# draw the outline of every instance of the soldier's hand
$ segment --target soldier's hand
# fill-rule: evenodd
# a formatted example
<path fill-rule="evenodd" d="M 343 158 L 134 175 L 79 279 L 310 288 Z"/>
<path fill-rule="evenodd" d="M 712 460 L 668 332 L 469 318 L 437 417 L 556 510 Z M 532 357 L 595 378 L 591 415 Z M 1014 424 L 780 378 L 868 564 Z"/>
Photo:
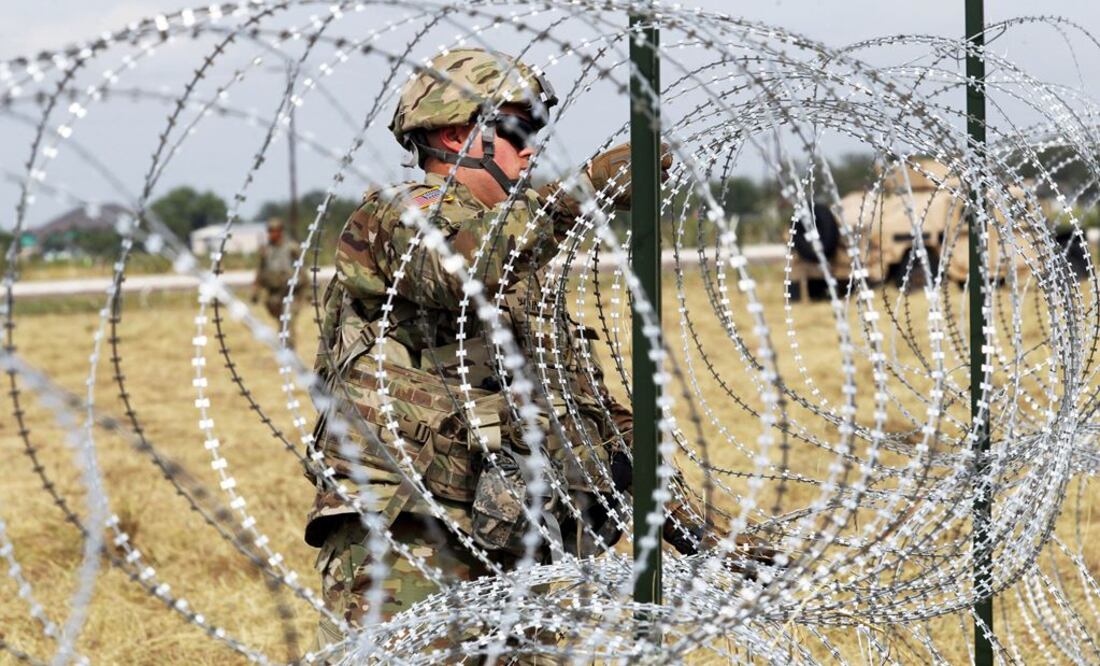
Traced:
<path fill-rule="evenodd" d="M 715 510 L 705 511 L 689 500 L 675 500 L 669 503 L 670 520 L 665 523 L 665 538 L 682 552 L 702 552 L 725 549 L 722 562 L 728 570 L 755 580 L 760 566 L 775 567 L 781 561 L 785 564 L 790 557 L 778 557 L 780 553 L 772 545 L 752 534 L 740 533 L 735 536 L 732 550 L 723 541 L 731 534 L 732 528 L 727 515 Z M 696 531 L 696 537 L 691 544 L 677 538 L 684 525 Z M 699 524 L 697 518 L 703 514 L 708 517 L 706 524 Z"/>
<path fill-rule="evenodd" d="M 598 192 L 605 189 L 612 181 L 615 181 L 607 195 L 613 198 L 616 208 L 625 209 L 630 208 L 632 187 L 631 156 L 631 144 L 627 142 L 611 148 L 593 157 L 587 164 L 587 171 L 594 188 Z M 669 144 L 661 143 L 661 179 L 666 180 L 668 169 L 673 165 Z"/>
<path fill-rule="evenodd" d="M 744 534 L 739 534 L 735 539 L 735 548 L 724 557 L 724 564 L 729 570 L 755 580 L 757 576 L 759 566 L 775 567 L 778 563 L 779 551 L 766 542 L 757 537 Z M 717 547 L 721 537 L 717 535 L 709 535 L 703 539 L 702 549 L 706 551 Z M 783 558 L 785 567 L 787 558 Z"/>

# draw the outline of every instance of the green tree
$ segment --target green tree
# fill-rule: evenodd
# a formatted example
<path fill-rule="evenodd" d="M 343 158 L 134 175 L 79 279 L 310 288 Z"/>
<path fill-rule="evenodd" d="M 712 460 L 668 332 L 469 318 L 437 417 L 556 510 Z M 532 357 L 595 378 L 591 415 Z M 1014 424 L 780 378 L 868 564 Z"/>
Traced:
<path fill-rule="evenodd" d="M 192 231 L 209 225 L 225 222 L 227 215 L 227 207 L 223 199 L 211 191 L 200 193 L 191 187 L 183 186 L 172 190 L 152 203 L 149 209 L 178 237 L 186 242 Z"/>
<path fill-rule="evenodd" d="M 846 153 L 836 163 L 830 162 L 830 171 L 836 184 L 839 194 L 843 196 L 852 192 L 863 191 L 869 188 L 875 177 L 875 161 L 872 155 L 865 153 Z"/>
<path fill-rule="evenodd" d="M 61 232 L 51 234 L 42 239 L 41 243 L 43 251 L 50 252 L 67 252 L 77 256 L 82 256 L 98 258 L 110 258 L 116 256 L 120 251 L 121 236 L 111 228 L 95 228 L 93 229 L 71 229 Z"/>
<path fill-rule="evenodd" d="M 747 177 L 735 176 L 720 182 L 711 183 L 711 191 L 727 215 L 736 215 L 741 216 L 759 212 L 764 192 L 762 188 L 753 180 Z"/>
<path fill-rule="evenodd" d="M 1011 165 L 1015 166 L 1022 177 L 1038 181 L 1037 194 L 1041 197 L 1051 197 L 1055 195 L 1055 190 L 1050 181 L 1052 180 L 1061 194 L 1074 197 L 1078 202 L 1093 201 L 1100 197 L 1100 177 L 1096 165 L 1100 160 L 1100 156 L 1095 155 L 1091 156 L 1083 155 L 1074 146 L 1060 145 L 1046 148 L 1035 152 L 1018 150 L 1009 155 L 1006 161 Z"/>
<path fill-rule="evenodd" d="M 104 258 L 117 256 L 120 250 L 121 236 L 111 228 L 80 230 L 73 235 L 70 246 L 79 253 L 93 257 Z"/>
<path fill-rule="evenodd" d="M 325 235 L 335 237 L 346 221 L 359 205 L 358 199 L 334 196 L 328 205 L 322 224 L 326 231 L 333 230 Z M 300 240 L 304 238 L 308 227 L 316 217 L 318 208 L 325 199 L 325 192 L 321 190 L 311 190 L 298 199 L 298 222 L 291 231 L 293 237 Z M 264 221 L 276 217 L 290 223 L 290 200 L 263 202 L 255 218 Z"/>
<path fill-rule="evenodd" d="M 0 270 L 6 270 L 7 266 L 7 254 L 12 243 L 15 240 L 13 235 L 0 229 Z M 17 253 L 19 248 L 15 248 L 15 252 Z"/>
<path fill-rule="evenodd" d="M 722 181 L 712 181 L 709 185 L 709 190 L 727 218 L 735 217 L 740 220 L 739 236 L 742 241 L 759 242 L 767 241 L 780 236 L 779 232 L 773 232 L 774 220 L 765 215 L 765 208 L 774 197 L 769 188 L 748 177 L 740 176 L 731 176 Z M 716 242 L 719 226 L 706 220 L 704 200 L 692 187 L 681 187 L 664 210 L 662 237 L 665 243 L 672 243 L 677 235 L 685 246 L 710 245 Z M 629 223 L 629 213 L 619 213 L 624 224 Z"/>
<path fill-rule="evenodd" d="M 53 233 L 41 239 L 41 247 L 44 252 L 60 252 L 64 251 L 69 252 L 73 251 L 73 243 L 75 239 L 75 231 L 70 230 L 57 233 Z"/>

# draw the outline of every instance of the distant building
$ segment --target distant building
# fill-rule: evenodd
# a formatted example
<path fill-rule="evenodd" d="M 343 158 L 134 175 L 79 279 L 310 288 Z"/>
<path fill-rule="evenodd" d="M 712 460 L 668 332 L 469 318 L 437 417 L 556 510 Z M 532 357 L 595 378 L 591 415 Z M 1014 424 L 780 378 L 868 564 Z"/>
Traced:
<path fill-rule="evenodd" d="M 76 256 L 87 254 L 92 248 L 85 242 L 90 235 L 98 235 L 94 232 L 107 232 L 113 236 L 120 222 L 131 215 L 130 210 L 118 204 L 91 204 L 74 208 L 43 225 L 26 231 L 20 236 L 20 252 L 25 255 L 38 254 L 65 256 Z M 105 244 L 110 240 L 109 236 L 99 233 L 102 240 L 101 244 Z"/>
<path fill-rule="evenodd" d="M 252 254 L 258 252 L 267 237 L 266 224 L 262 222 L 234 224 L 231 230 L 231 236 L 225 241 L 224 252 L 228 254 Z M 198 256 L 207 256 L 221 247 L 221 237 L 224 231 L 224 224 L 204 227 L 192 232 L 189 240 L 192 253 Z"/>
<path fill-rule="evenodd" d="M 118 253 L 119 232 L 125 229 L 125 223 L 133 219 L 130 210 L 118 204 L 109 203 L 74 208 L 43 225 L 23 232 L 19 239 L 19 251 L 22 256 L 40 255 L 47 259 L 66 259 L 74 257 L 112 255 Z M 228 254 L 255 254 L 266 241 L 266 224 L 261 222 L 235 224 L 223 249 Z M 224 224 L 213 224 L 191 232 L 188 239 L 191 251 L 198 256 L 207 256 L 220 247 Z"/>

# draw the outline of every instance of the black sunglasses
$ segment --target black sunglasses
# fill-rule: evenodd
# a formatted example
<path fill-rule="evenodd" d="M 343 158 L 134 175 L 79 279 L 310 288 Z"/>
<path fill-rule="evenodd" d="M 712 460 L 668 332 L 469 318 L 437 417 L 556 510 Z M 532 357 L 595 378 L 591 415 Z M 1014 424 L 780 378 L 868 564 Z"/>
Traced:
<path fill-rule="evenodd" d="M 493 119 L 492 123 L 497 134 L 511 144 L 517 151 L 521 151 L 533 142 L 533 137 L 539 132 L 543 125 L 521 117 L 509 114 L 504 114 Z"/>

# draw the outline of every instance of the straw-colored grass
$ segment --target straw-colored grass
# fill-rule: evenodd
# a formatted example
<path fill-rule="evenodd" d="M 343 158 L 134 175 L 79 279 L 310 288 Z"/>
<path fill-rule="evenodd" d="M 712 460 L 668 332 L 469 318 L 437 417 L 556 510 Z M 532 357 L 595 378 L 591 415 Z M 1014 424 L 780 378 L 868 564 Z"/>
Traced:
<path fill-rule="evenodd" d="M 97 431 L 97 454 L 114 510 L 160 578 L 212 623 L 277 659 L 293 657 L 284 643 L 284 625 L 276 615 L 277 600 L 288 602 L 297 615 L 287 624 L 299 631 L 299 649 L 311 643 L 315 618 L 307 605 L 286 595 L 274 596 L 255 569 L 188 507 L 143 454 L 118 437 Z M 195 307 L 190 296 L 180 295 L 128 303 L 120 328 L 123 373 L 146 435 L 160 453 L 176 461 L 216 493 L 217 480 L 203 446 L 191 382 Z M 213 341 L 206 351 L 212 412 L 226 458 L 258 526 L 307 585 L 317 587 L 312 550 L 301 540 L 303 522 L 314 492 L 298 464 L 269 433 L 229 379 Z M 99 663 L 239 664 L 241 659 L 185 622 L 109 566 L 100 578 L 79 649 Z M 5 462 L 0 489 L 0 511 L 35 594 L 56 622 L 65 618 L 80 556 L 81 538 L 40 488 L 7 407 L 0 432 L 0 455 Z M 83 396 L 97 314 L 69 302 L 61 313 L 44 304 L 24 304 L 14 335 L 19 354 L 62 387 Z M 805 373 L 831 406 L 839 406 L 843 381 L 833 312 L 827 303 L 800 303 L 792 309 Z M 686 291 L 701 341 L 732 391 L 756 409 L 761 405 L 759 388 L 711 311 L 699 276 L 691 276 Z M 229 342 L 237 367 L 265 410 L 283 432 L 293 432 L 273 358 L 238 325 L 229 324 Z M 71 452 L 49 414 L 25 393 L 22 399 L 33 442 L 61 493 L 83 514 L 83 496 Z M 8 577 L 0 575 L 0 640 L 45 659 L 54 647 L 30 618 Z M 798 392 L 809 393 L 787 339 L 778 272 L 766 269 L 759 287 L 784 380 Z M 691 351 L 692 360 L 703 377 L 703 394 L 716 420 L 753 451 L 760 423 L 735 405 Z M 756 503 L 766 513 L 806 507 L 816 496 L 817 488 L 789 483 L 781 495 L 774 484 L 765 486 Z M 720 429 L 704 415 L 699 434 L 715 464 L 748 471 L 752 461 L 726 443 Z M 792 470 L 823 479 L 834 457 L 793 439 L 787 462 Z M 123 417 L 108 352 L 103 351 L 95 384 L 96 408 Z M 968 637 L 956 618 L 932 622 L 947 659 L 965 661 Z M 665 275 L 665 330 L 677 358 L 683 361 L 673 277 Z M 924 418 L 920 397 L 931 387 L 929 377 L 913 372 L 911 392 L 891 380 L 904 406 Z M 734 282 L 730 292 L 732 314 L 750 349 L 760 347 Z M 858 420 L 870 423 L 869 362 L 857 359 L 854 369 L 860 386 Z M 839 436 L 804 408 L 791 405 L 789 416 L 810 431 L 835 443 Z M 859 642 L 851 631 L 828 633 L 849 659 L 860 660 Z M 312 353 L 316 338 L 309 316 L 299 320 L 299 351 Z M 896 405 L 888 410 L 885 430 L 893 432 L 912 428 Z M 685 400 L 677 398 L 677 418 L 690 439 L 697 436 Z M 910 317 L 920 331 L 927 329 L 923 296 L 912 298 Z M 956 382 L 966 387 L 964 362 L 949 352 L 947 360 Z M 889 349 L 900 345 L 889 319 L 879 320 Z M 1071 538 L 1075 515 L 1066 517 L 1058 532 Z M 899 362 L 916 366 L 912 351 L 899 350 Z M 1081 525 L 1087 543 L 1094 525 L 1089 514 Z M 950 409 L 963 419 L 969 406 L 962 400 Z M 904 463 L 903 456 L 886 453 L 881 459 L 892 464 Z M 1085 506 L 1098 499 L 1094 488 L 1085 488 Z M 688 479 L 699 485 L 702 476 L 688 464 Z M 732 498 L 718 497 L 728 510 L 738 508 Z M 746 488 L 735 479 L 722 479 L 736 491 Z M 814 652 L 825 658 L 816 639 L 807 638 Z M 1028 321 L 1028 336 L 1038 336 L 1036 322 Z M 1094 553 L 1088 563 L 1095 573 L 1100 559 Z M 1064 576 L 1075 576 L 1063 561 L 1058 565 Z M 920 333 L 919 345 L 927 349 L 927 335 Z"/>
<path fill-rule="evenodd" d="M 282 629 L 275 615 L 275 600 L 251 564 L 222 539 L 179 497 L 147 458 L 119 438 L 97 434 L 98 458 L 113 505 L 125 528 L 135 532 L 135 542 L 171 590 L 233 636 L 282 658 Z M 191 367 L 194 305 L 174 296 L 149 309 L 127 308 L 120 328 L 123 371 L 147 437 L 162 454 L 178 462 L 215 493 L 218 485 L 197 426 Z M 312 501 L 312 488 L 298 464 L 265 429 L 229 380 L 213 344 L 207 349 L 211 404 L 222 448 L 259 527 L 310 586 L 317 583 L 311 572 L 314 553 L 301 539 L 303 519 Z M 115 570 L 109 568 L 99 581 L 89 621 L 80 648 L 101 663 L 234 663 L 233 654 L 186 623 Z M 0 509 L 37 596 L 55 619 L 63 619 L 79 562 L 80 538 L 40 487 L 8 415 L 0 445 L 6 467 L 0 487 Z M 97 316 L 93 313 L 29 316 L 20 320 L 14 336 L 21 355 L 61 386 L 82 395 Z M 239 327 L 231 327 L 230 342 L 238 368 L 281 429 L 290 428 L 274 360 Z M 72 505 L 84 511 L 71 453 L 49 415 L 36 406 L 28 408 L 32 442 L 39 447 L 49 472 Z M 52 644 L 25 615 L 25 606 L 13 596 L 9 579 L 0 578 L 0 624 L 6 642 L 39 656 L 47 655 Z M 96 407 L 122 418 L 108 353 L 103 353 L 96 385 Z M 315 621 L 304 604 L 297 602 L 295 626 L 310 639 Z M 315 348 L 305 316 L 300 323 L 303 350 Z"/>

